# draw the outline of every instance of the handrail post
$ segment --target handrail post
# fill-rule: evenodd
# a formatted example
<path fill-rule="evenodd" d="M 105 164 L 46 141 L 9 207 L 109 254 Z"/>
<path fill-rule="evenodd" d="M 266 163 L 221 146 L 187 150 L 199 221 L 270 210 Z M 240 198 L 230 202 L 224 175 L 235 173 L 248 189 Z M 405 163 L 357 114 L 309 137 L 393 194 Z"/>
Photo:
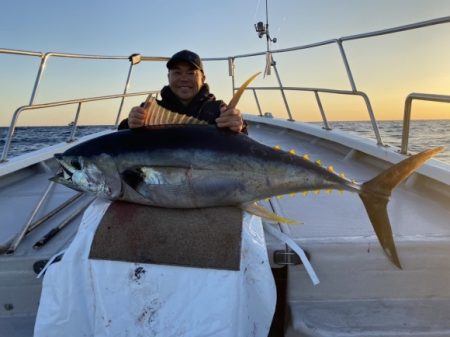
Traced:
<path fill-rule="evenodd" d="M 347 74 L 353 92 L 355 92 L 357 91 L 355 83 L 351 70 L 341 39 L 337 39 L 336 41 L 338 45 L 341 55 Z"/>
<path fill-rule="evenodd" d="M 234 61 L 235 61 L 234 57 L 229 57 L 228 60 L 228 68 L 229 76 L 233 77 L 232 78 L 232 91 L 231 95 L 233 96 L 234 95 L 235 87 L 235 65 Z"/>
<path fill-rule="evenodd" d="M 47 60 L 50 55 L 50 53 L 45 53 L 45 54 L 41 56 L 41 61 L 38 72 L 32 92 L 29 103 L 29 105 L 32 105 L 34 102 L 37 92 L 38 88 L 44 72 Z"/>
<path fill-rule="evenodd" d="M 259 113 L 261 117 L 263 116 L 259 101 L 257 96 L 256 91 L 255 89 L 252 89 L 255 99 Z"/>
<path fill-rule="evenodd" d="M 331 129 L 328 123 L 325 112 L 324 111 L 320 98 L 319 94 L 317 90 L 314 90 L 315 97 L 321 114 L 323 122 L 324 122 L 324 129 L 328 130 L 332 130 Z"/>
<path fill-rule="evenodd" d="M 25 107 L 20 107 L 14 112 L 13 117 L 11 121 L 10 126 L 8 129 L 8 133 L 6 137 L 4 146 L 2 156 L 0 159 L 0 163 L 5 162 L 7 161 L 7 157 L 10 147 L 12 139 L 15 129 L 18 117 L 20 113 Z"/>
<path fill-rule="evenodd" d="M 69 137 L 66 142 L 69 143 L 74 141 L 75 139 L 75 133 L 77 128 L 79 116 L 80 114 L 82 102 L 79 102 L 78 104 L 77 111 L 75 116 L 75 120 L 73 122 L 71 133 Z"/>
<path fill-rule="evenodd" d="M 280 89 L 284 103 L 289 117 L 288 121 L 294 121 L 294 118 L 293 120 L 292 115 L 286 98 L 281 80 L 277 69 L 275 60 L 272 58 L 272 65 L 275 71 L 276 76 L 279 84 Z"/>
<path fill-rule="evenodd" d="M 407 97 L 405 101 L 405 105 L 403 121 L 402 140 L 400 154 L 407 154 L 409 138 L 410 123 L 411 117 L 412 103 L 413 99 L 433 102 L 450 103 L 450 95 L 443 95 L 420 93 L 410 93 Z"/>
<path fill-rule="evenodd" d="M 400 153 L 406 155 L 407 153 L 409 139 L 410 121 L 411 117 L 412 99 L 413 99 L 412 95 L 408 95 L 405 101 L 405 105 L 403 121 L 403 126 L 402 137 L 401 148 Z"/>
<path fill-rule="evenodd" d="M 125 86 L 123 93 L 124 95 L 127 94 L 127 93 L 129 86 L 131 76 L 134 65 L 135 65 L 141 62 L 141 55 L 139 54 L 133 54 L 129 57 L 130 65 L 126 81 Z M 121 101 L 118 112 L 116 117 L 115 126 L 117 128 L 122 110 L 124 104 L 125 96 L 123 96 L 121 100 Z"/>
<path fill-rule="evenodd" d="M 342 39 L 337 39 L 336 41 L 338 45 L 341 55 L 347 74 L 352 90 L 355 94 L 357 91 L 356 85 L 352 73 L 343 45 Z M 370 101 L 366 94 L 362 94 L 365 101 L 371 122 L 374 133 L 377 140 L 377 144 L 383 146 L 383 144 L 377 123 Z"/>
<path fill-rule="evenodd" d="M 373 131 L 374 129 L 375 136 L 377 140 L 377 144 L 384 147 L 384 143 L 382 141 L 378 126 L 372 108 L 370 101 L 367 95 L 363 92 L 358 92 L 359 95 L 362 96 L 366 104 L 367 109 L 369 114 L 372 125 Z"/>

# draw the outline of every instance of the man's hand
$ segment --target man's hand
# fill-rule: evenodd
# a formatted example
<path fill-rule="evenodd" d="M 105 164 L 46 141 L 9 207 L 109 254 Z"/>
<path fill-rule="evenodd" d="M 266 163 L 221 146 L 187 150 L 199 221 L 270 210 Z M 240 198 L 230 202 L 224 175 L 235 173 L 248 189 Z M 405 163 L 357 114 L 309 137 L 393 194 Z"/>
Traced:
<path fill-rule="evenodd" d="M 128 118 L 128 122 L 129 128 L 138 128 L 144 126 L 144 122 L 146 118 L 146 115 L 150 112 L 144 107 L 137 106 L 132 108 L 129 114 Z"/>
<path fill-rule="evenodd" d="M 235 132 L 239 132 L 242 130 L 244 123 L 241 114 L 240 110 L 233 108 L 229 109 L 225 104 L 220 107 L 220 116 L 215 120 L 218 127 L 223 128 L 228 128 Z"/>

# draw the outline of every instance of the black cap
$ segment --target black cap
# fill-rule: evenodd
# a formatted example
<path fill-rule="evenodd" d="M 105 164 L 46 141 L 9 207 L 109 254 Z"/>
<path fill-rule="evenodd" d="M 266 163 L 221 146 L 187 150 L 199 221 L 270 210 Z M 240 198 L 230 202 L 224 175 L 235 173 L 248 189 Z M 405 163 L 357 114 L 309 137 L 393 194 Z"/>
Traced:
<path fill-rule="evenodd" d="M 172 69 L 178 61 L 179 62 L 186 62 L 190 64 L 197 69 L 201 70 L 203 73 L 203 65 L 199 55 L 191 51 L 187 50 L 183 50 L 181 51 L 176 53 L 171 57 L 167 63 L 167 67 L 168 69 Z"/>

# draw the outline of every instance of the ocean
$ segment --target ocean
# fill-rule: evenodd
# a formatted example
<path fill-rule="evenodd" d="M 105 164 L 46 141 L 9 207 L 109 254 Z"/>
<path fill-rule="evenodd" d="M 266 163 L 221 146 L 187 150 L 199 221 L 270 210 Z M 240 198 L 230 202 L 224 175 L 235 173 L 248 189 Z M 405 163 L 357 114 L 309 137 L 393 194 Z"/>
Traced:
<path fill-rule="evenodd" d="M 450 120 L 436 120 L 428 121 L 420 120 L 418 121 L 411 121 L 409 145 L 408 150 L 412 152 L 417 152 L 429 148 L 437 146 L 444 146 L 446 150 L 435 158 L 450 165 Z M 70 136 L 71 128 L 67 127 L 17 127 L 8 157 L 16 156 L 64 141 Z M 402 121 L 379 121 L 379 127 L 381 136 L 384 143 L 395 146 L 400 147 L 401 141 L 402 125 Z M 367 138 L 376 139 L 369 120 L 359 122 L 330 122 L 332 128 L 343 130 Z M 76 136 L 78 137 L 101 131 L 111 127 L 109 126 L 78 126 Z M 7 132 L 7 128 L 0 128 L 0 153 L 2 153 Z"/>

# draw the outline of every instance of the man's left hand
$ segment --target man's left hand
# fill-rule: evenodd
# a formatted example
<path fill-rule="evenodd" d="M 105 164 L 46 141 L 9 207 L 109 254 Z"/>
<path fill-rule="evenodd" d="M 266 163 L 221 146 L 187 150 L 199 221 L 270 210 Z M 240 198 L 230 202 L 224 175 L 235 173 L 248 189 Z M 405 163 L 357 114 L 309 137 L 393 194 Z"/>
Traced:
<path fill-rule="evenodd" d="M 235 132 L 241 132 L 244 124 L 241 114 L 240 110 L 233 108 L 229 109 L 225 104 L 220 109 L 220 116 L 215 120 L 218 127 L 223 128 L 228 128 Z"/>

